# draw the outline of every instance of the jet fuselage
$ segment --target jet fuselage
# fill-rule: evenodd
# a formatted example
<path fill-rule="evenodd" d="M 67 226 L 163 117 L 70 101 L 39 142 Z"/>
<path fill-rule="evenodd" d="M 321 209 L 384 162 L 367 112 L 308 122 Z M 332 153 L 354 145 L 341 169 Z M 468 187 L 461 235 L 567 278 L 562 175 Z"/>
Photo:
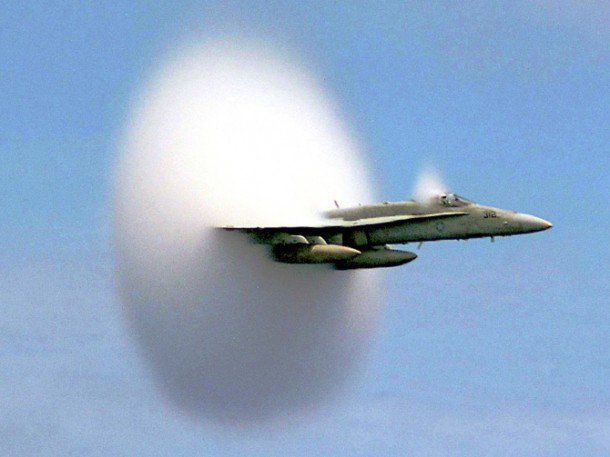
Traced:
<path fill-rule="evenodd" d="M 394 244 L 414 242 L 505 236 L 530 233 L 545 230 L 552 227 L 551 223 L 541 218 L 517 212 L 474 203 L 457 196 L 450 194 L 433 200 L 428 203 L 421 203 L 411 200 L 400 202 L 388 202 L 351 208 L 331 210 L 325 213 L 326 217 L 346 221 L 355 221 L 404 215 L 422 216 L 438 214 L 438 217 L 424 217 L 420 220 L 412 220 L 367 227 L 352 236 L 356 246 Z"/>
<path fill-rule="evenodd" d="M 478 204 L 451 193 L 436 195 L 424 202 L 410 200 L 399 202 L 389 202 L 328 211 L 324 214 L 329 222 L 314 225 L 261 227 L 223 227 L 224 230 L 245 232 L 256 242 L 269 245 L 272 258 L 278 262 L 302 264 L 330 264 L 340 270 L 389 267 L 405 264 L 417 258 L 416 253 L 392 249 L 389 245 L 429 241 L 517 235 L 546 230 L 553 224 L 535 216 Z"/>

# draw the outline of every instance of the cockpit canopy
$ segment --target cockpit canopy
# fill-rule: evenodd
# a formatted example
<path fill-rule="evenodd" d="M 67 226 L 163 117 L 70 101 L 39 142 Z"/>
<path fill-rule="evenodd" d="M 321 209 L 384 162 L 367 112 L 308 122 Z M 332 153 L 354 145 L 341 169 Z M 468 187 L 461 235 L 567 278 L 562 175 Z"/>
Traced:
<path fill-rule="evenodd" d="M 473 204 L 473 202 L 467 199 L 457 195 L 453 193 L 447 194 L 441 194 L 439 197 L 439 201 L 442 206 L 451 207 L 460 207 L 467 206 Z"/>

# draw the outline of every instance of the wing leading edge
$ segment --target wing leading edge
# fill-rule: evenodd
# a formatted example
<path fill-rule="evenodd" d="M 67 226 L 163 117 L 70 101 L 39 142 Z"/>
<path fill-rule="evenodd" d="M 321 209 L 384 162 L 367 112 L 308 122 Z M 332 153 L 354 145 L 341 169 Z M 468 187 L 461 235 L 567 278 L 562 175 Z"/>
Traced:
<path fill-rule="evenodd" d="M 335 234 L 349 232 L 352 230 L 360 230 L 368 228 L 377 228 L 381 226 L 392 226 L 400 224 L 431 219 L 439 219 L 466 215 L 466 212 L 445 212 L 443 213 L 437 213 L 418 215 L 403 215 L 369 218 L 365 218 L 352 221 L 348 220 L 334 220 L 331 223 L 317 226 L 312 225 L 308 226 L 277 226 L 269 227 L 227 226 L 220 227 L 228 231 L 234 231 L 243 232 L 248 234 L 255 238 L 258 242 L 274 244 L 273 239 L 275 234 L 282 234 L 326 237 Z"/>

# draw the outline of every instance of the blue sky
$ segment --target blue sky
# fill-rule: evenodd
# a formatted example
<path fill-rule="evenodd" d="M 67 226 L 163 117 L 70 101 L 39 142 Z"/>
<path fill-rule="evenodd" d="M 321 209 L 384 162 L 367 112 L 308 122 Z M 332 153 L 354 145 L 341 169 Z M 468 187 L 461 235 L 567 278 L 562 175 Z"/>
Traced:
<path fill-rule="evenodd" d="M 122 2 L 76 5 L 53 2 L 8 2 L 0 13 L 0 207 L 4 216 L 0 228 L 0 342 L 0 455 L 313 455 L 604 455 L 610 452 L 609 267 L 607 185 L 610 160 L 610 9 L 605 2 L 523 0 L 515 2 L 387 2 L 371 7 L 368 3 L 286 2 Z M 133 97 L 159 60 L 187 35 L 217 36 L 234 33 L 265 38 L 299 54 L 327 86 L 363 145 L 380 200 L 409 197 L 421 167 L 434 163 L 453 190 L 476 201 L 536 214 L 556 224 L 552 231 L 526 237 L 424 245 L 416 262 L 387 272 L 385 297 L 371 358 L 346 404 L 294 430 L 240 438 L 218 434 L 175 415 L 157 396 L 129 341 L 114 292 L 108 228 L 108 199 L 117 143 Z"/>

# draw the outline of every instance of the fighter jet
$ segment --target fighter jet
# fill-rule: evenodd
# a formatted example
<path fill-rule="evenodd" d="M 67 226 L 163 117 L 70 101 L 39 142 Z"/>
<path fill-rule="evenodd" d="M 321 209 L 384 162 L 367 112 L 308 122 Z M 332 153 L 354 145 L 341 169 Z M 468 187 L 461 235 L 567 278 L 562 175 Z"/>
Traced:
<path fill-rule="evenodd" d="M 312 226 L 243 227 L 225 226 L 225 230 L 242 232 L 250 236 L 254 242 L 269 245 L 271 256 L 275 261 L 294 264 L 327 264 L 339 270 L 391 267 L 405 264 L 417 258 L 415 253 L 391 248 L 390 245 L 443 240 L 457 240 L 486 237 L 507 236 L 531 233 L 546 230 L 552 227 L 551 223 L 535 216 L 478 204 L 452 193 L 441 193 L 422 203 L 413 199 L 399 202 L 386 202 L 342 209 L 338 208 L 322 213 L 329 223 Z"/>

